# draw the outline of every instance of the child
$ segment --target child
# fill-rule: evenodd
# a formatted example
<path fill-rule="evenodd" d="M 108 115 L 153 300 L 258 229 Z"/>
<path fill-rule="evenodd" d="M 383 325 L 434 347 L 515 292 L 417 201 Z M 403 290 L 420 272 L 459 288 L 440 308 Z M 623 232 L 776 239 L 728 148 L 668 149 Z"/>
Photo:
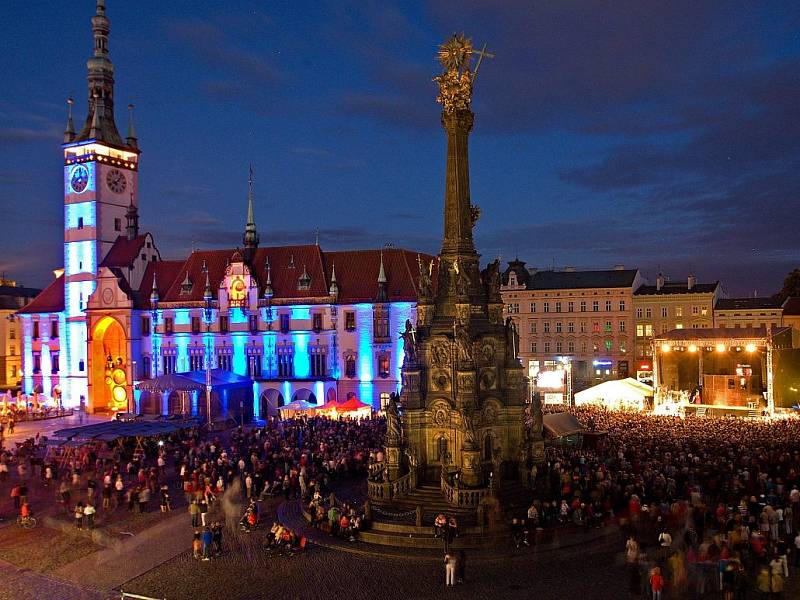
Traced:
<path fill-rule="evenodd" d="M 653 595 L 653 600 L 661 600 L 661 596 L 664 584 L 664 580 L 659 567 L 655 567 L 652 571 L 649 580 Z"/>
<path fill-rule="evenodd" d="M 201 542 L 200 532 L 196 530 L 194 534 L 192 545 L 193 553 L 193 558 L 198 560 L 202 558 L 202 540 Z"/>

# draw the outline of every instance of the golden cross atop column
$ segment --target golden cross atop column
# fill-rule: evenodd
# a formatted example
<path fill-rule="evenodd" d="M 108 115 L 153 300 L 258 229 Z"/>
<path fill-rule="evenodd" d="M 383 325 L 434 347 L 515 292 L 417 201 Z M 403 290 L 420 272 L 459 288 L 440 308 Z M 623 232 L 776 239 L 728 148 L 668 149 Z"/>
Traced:
<path fill-rule="evenodd" d="M 446 113 L 463 110 L 468 110 L 471 102 L 472 88 L 480 66 L 484 58 L 494 58 L 495 55 L 486 51 L 486 43 L 479 51 L 473 48 L 472 41 L 463 34 L 455 34 L 439 47 L 438 58 L 445 71 L 433 79 L 439 84 L 439 94 L 435 100 L 442 105 Z M 478 55 L 478 60 L 474 70 L 470 69 L 473 55 Z"/>

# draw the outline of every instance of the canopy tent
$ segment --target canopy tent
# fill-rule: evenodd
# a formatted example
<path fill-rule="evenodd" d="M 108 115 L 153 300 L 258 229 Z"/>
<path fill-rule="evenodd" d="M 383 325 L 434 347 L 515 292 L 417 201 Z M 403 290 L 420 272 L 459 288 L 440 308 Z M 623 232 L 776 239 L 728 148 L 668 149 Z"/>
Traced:
<path fill-rule="evenodd" d="M 604 382 L 575 394 L 575 405 L 598 405 L 612 410 L 629 409 L 644 410 L 646 399 L 653 397 L 654 392 L 653 387 L 631 378 Z"/>
<path fill-rule="evenodd" d="M 361 402 L 357 397 L 353 397 L 341 403 L 332 400 L 316 408 L 316 412 L 333 417 L 340 415 L 355 416 L 355 417 L 370 416 L 372 412 L 372 407 L 368 404 Z"/>
<path fill-rule="evenodd" d="M 318 407 L 318 406 L 310 403 L 304 400 L 296 400 L 279 408 L 281 417 L 292 417 L 298 414 L 306 414 L 313 415 Z"/>
<path fill-rule="evenodd" d="M 186 375 L 190 374 L 169 373 L 150 379 L 142 381 L 136 385 L 136 389 L 143 391 L 162 393 L 165 392 L 179 391 L 183 392 L 200 391 L 204 389 L 203 383 L 199 383 Z"/>
<path fill-rule="evenodd" d="M 552 413 L 543 415 L 543 427 L 544 431 L 548 436 L 553 438 L 564 437 L 584 432 L 583 427 L 573 414 L 562 412 L 560 413 Z"/>

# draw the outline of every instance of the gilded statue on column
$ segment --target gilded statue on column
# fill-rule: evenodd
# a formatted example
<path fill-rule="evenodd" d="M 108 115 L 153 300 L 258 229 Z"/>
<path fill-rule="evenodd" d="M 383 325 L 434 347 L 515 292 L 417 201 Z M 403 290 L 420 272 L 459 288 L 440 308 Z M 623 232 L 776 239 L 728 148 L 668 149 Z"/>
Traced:
<path fill-rule="evenodd" d="M 436 99 L 437 103 L 442 104 L 444 112 L 449 113 L 460 111 L 469 110 L 474 82 L 483 57 L 494 57 L 483 49 L 477 51 L 473 48 L 472 41 L 463 34 L 455 34 L 440 46 L 438 56 L 440 63 L 445 68 L 442 74 L 433 79 L 439 84 L 439 93 Z M 479 58 L 474 70 L 470 69 L 473 54 L 477 54 Z"/>

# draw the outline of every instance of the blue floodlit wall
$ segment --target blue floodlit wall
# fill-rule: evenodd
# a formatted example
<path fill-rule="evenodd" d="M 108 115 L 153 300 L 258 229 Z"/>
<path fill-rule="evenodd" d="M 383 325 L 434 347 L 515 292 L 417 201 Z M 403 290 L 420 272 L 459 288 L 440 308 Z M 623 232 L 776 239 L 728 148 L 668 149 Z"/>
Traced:
<path fill-rule="evenodd" d="M 404 355 L 403 342 L 400 334 L 405 328 L 405 324 L 407 319 L 415 320 L 412 316 L 414 312 L 415 304 L 407 302 L 400 302 L 391 304 L 390 313 L 390 333 L 394 340 L 393 356 L 395 363 L 395 368 L 394 377 L 398 382 L 398 387 L 400 386 L 402 365 L 404 360 Z"/>
<path fill-rule="evenodd" d="M 86 202 L 74 203 L 65 205 L 65 227 L 69 229 L 77 229 L 79 226 L 79 219 L 83 218 L 83 227 L 96 227 L 96 203 L 92 201 Z"/>
<path fill-rule="evenodd" d="M 310 374 L 310 363 L 308 349 L 309 334 L 304 332 L 292 332 L 292 339 L 294 346 L 294 354 L 293 358 L 294 374 L 296 378 L 307 378 Z"/>
<path fill-rule="evenodd" d="M 369 303 L 355 304 L 356 316 L 356 324 L 358 351 L 358 358 L 357 373 L 359 380 L 360 400 L 365 403 L 374 405 L 374 393 L 372 381 L 374 377 L 375 368 L 374 364 L 375 360 L 373 346 L 373 305 Z"/>

